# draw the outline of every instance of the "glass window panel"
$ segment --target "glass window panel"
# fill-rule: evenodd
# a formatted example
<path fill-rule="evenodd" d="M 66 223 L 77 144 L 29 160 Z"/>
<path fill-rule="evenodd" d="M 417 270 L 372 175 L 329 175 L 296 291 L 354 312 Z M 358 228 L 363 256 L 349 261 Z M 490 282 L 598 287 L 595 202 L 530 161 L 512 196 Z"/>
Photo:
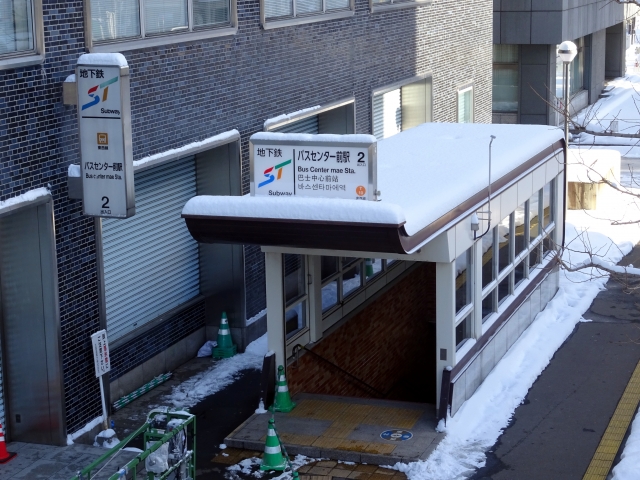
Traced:
<path fill-rule="evenodd" d="M 360 273 L 360 265 L 357 265 L 352 268 L 343 272 L 342 279 L 343 298 L 346 298 L 349 294 L 362 285 L 362 281 Z"/>
<path fill-rule="evenodd" d="M 430 110 L 431 102 L 431 78 L 427 78 L 422 80 L 405 85 L 401 89 L 401 129 L 404 131 L 429 121 L 431 121 L 431 114 Z"/>
<path fill-rule="evenodd" d="M 326 0 L 326 10 L 345 9 L 349 8 L 350 4 L 349 0 Z"/>
<path fill-rule="evenodd" d="M 457 114 L 458 123 L 473 123 L 473 91 L 471 87 L 462 91 L 458 92 L 458 116 Z"/>
<path fill-rule="evenodd" d="M 543 224 L 544 228 L 548 227 L 554 219 L 552 204 L 553 206 L 552 189 L 552 185 L 553 184 L 549 183 L 544 186 L 543 191 L 543 206 L 544 210 L 543 215 Z"/>
<path fill-rule="evenodd" d="M 549 237 L 551 236 L 546 236 L 543 240 L 542 244 L 543 250 L 543 258 L 547 253 L 548 252 L 554 250 L 553 240 Z"/>
<path fill-rule="evenodd" d="M 518 81 L 518 64 L 512 65 L 494 64 L 493 69 L 492 110 L 496 112 L 518 112 L 518 94 L 519 90 Z"/>
<path fill-rule="evenodd" d="M 482 288 L 485 288 L 495 277 L 494 246 L 494 230 L 482 238 L 482 247 L 483 251 L 482 264 Z"/>
<path fill-rule="evenodd" d="M 525 279 L 525 262 L 523 261 L 516 265 L 516 266 L 514 270 L 514 285 L 516 286 L 522 281 Z"/>
<path fill-rule="evenodd" d="M 504 270 L 511 263 L 510 244 L 510 229 L 511 215 L 509 215 L 501 221 L 497 227 L 498 235 L 499 254 L 498 259 L 500 272 Z"/>
<path fill-rule="evenodd" d="M 492 290 L 482 302 L 482 316 L 483 322 L 493 313 L 496 311 L 495 300 L 495 290 Z"/>
<path fill-rule="evenodd" d="M 172 33 L 188 30 L 187 9 L 187 0 L 146 0 L 143 2 L 145 19 L 145 29 L 146 35 L 150 35 L 164 33 Z"/>
<path fill-rule="evenodd" d="M 226 24 L 230 22 L 229 11 L 229 0 L 193 0 L 193 19 L 195 27 L 210 26 L 218 24 Z"/>
<path fill-rule="evenodd" d="M 373 133 L 379 141 L 389 137 L 401 131 L 402 127 L 401 96 L 401 88 L 388 92 L 374 95 L 373 100 Z"/>
<path fill-rule="evenodd" d="M 543 248 L 539 245 L 538 244 L 531 252 L 529 256 L 529 267 L 530 273 L 540 264 L 541 258 L 541 248 Z"/>
<path fill-rule="evenodd" d="M 289 305 L 298 298 L 306 293 L 306 283 L 304 263 L 304 258 L 302 255 L 286 254 L 284 256 L 284 287 L 286 304 Z"/>
<path fill-rule="evenodd" d="M 0 55 L 21 52 L 35 49 L 33 26 L 33 8 L 31 0 L 2 0 L 0 3 Z"/>
<path fill-rule="evenodd" d="M 338 303 L 338 279 L 335 279 L 323 287 L 321 291 L 322 299 L 322 311 L 324 312 L 332 307 Z"/>
<path fill-rule="evenodd" d="M 91 0 L 91 17 L 92 39 L 98 42 L 128 38 L 140 36 L 139 4 L 138 0 Z"/>
<path fill-rule="evenodd" d="M 578 53 L 570 65 L 570 94 L 572 95 L 579 91 L 583 88 L 584 83 L 583 79 L 584 75 L 584 38 L 580 38 L 574 42 L 578 50 Z"/>
<path fill-rule="evenodd" d="M 334 274 L 338 272 L 338 257 L 322 256 L 321 259 L 321 275 L 322 281 Z"/>
<path fill-rule="evenodd" d="M 297 15 L 303 15 L 311 13 L 317 13 L 322 11 L 322 0 L 296 0 L 296 9 Z"/>
<path fill-rule="evenodd" d="M 516 256 L 522 252 L 525 248 L 526 245 L 524 221 L 525 223 L 525 205 L 524 203 L 517 207 L 514 213 L 514 228 L 515 232 L 514 236 L 515 250 L 515 254 Z"/>
<path fill-rule="evenodd" d="M 509 296 L 510 292 L 510 288 L 509 279 L 510 275 L 507 275 L 498 285 L 498 304 L 500 304 Z"/>
<path fill-rule="evenodd" d="M 471 314 L 462 321 L 456 326 L 456 345 L 458 349 L 460 347 L 464 340 L 471 337 Z"/>
<path fill-rule="evenodd" d="M 539 234 L 539 212 L 541 191 L 538 191 L 533 194 L 529 200 L 529 219 L 530 239 L 531 243 Z"/>
<path fill-rule="evenodd" d="M 370 278 L 382 271 L 382 259 L 365 259 L 365 275 L 368 280 Z"/>
<path fill-rule="evenodd" d="M 302 301 L 287 311 L 285 313 L 285 325 L 286 337 L 289 338 L 302 329 L 306 327 L 306 301 Z"/>
<path fill-rule="evenodd" d="M 293 16 L 293 0 L 265 0 L 265 18 L 272 18 L 286 16 Z"/>
<path fill-rule="evenodd" d="M 518 45 L 507 45 L 493 44 L 493 63 L 517 63 L 519 58 L 518 53 Z"/>
<path fill-rule="evenodd" d="M 343 268 L 357 261 L 360 258 L 354 257 L 342 257 L 342 264 Z"/>
<path fill-rule="evenodd" d="M 467 250 L 457 258 L 455 262 L 456 274 L 455 288 L 456 294 L 456 312 L 460 311 L 460 310 L 471 302 L 470 288 L 471 284 L 470 273 L 470 250 Z"/>

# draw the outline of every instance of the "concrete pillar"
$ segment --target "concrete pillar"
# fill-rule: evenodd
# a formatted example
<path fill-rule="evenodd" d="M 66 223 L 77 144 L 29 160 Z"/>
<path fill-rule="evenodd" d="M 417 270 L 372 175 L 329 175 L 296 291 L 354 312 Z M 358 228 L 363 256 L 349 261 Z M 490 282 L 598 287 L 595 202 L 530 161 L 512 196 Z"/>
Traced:
<path fill-rule="evenodd" d="M 283 257 L 281 253 L 265 252 L 265 269 L 267 312 L 267 341 L 269 350 L 275 352 L 276 360 L 276 365 L 284 365 L 286 369 L 286 359 L 285 352 L 286 344 L 284 314 Z"/>
<path fill-rule="evenodd" d="M 442 374 L 445 367 L 455 365 L 455 352 L 456 348 L 455 335 L 455 279 L 456 275 L 455 261 L 448 263 L 436 263 L 436 368 L 437 394 L 436 401 L 439 402 L 441 388 Z"/>
<path fill-rule="evenodd" d="M 308 265 L 310 277 L 310 283 L 308 286 L 309 310 L 309 318 L 310 342 L 316 342 L 322 338 L 322 291 L 321 260 L 321 256 L 316 255 L 312 256 L 308 256 Z"/>

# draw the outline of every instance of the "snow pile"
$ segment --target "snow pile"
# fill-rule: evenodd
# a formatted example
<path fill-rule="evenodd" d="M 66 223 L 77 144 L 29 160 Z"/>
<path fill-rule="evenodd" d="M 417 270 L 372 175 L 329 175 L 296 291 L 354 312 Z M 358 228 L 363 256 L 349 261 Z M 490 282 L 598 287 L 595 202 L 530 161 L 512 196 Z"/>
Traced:
<path fill-rule="evenodd" d="M 116 446 L 120 441 L 117 437 L 116 432 L 112 429 L 108 429 L 100 432 L 95 438 L 93 446 L 100 447 L 110 449 Z"/>
<path fill-rule="evenodd" d="M 50 193 L 48 189 L 44 187 L 34 189 L 17 196 L 8 199 L 0 202 L 0 212 L 5 209 L 18 205 L 22 203 L 27 203 L 35 200 Z"/>
<path fill-rule="evenodd" d="M 449 418 L 444 429 L 446 436 L 427 460 L 408 464 L 397 463 L 393 468 L 406 473 L 410 480 L 442 480 L 463 478 L 486 463 L 485 452 L 493 446 L 535 380 L 545 368 L 556 351 L 571 333 L 600 290 L 604 288 L 607 277 L 599 272 L 586 270 L 574 273 L 560 271 L 560 289 L 554 298 L 521 336 L 489 375 L 473 396 L 467 400 L 453 418 Z M 583 242 L 588 242 L 592 251 L 602 254 L 602 261 L 617 263 L 640 239 L 640 225 L 612 226 L 608 220 L 597 220 L 582 211 L 569 211 L 566 231 L 567 241 L 575 251 L 565 255 L 564 260 L 577 264 L 587 261 L 588 255 L 580 251 Z M 603 218 L 607 218 L 607 212 L 599 212 Z M 635 425 L 640 429 L 640 421 L 636 420 Z M 636 437 L 640 440 L 640 431 Z M 635 461 L 638 469 L 637 455 Z"/>
<path fill-rule="evenodd" d="M 85 53 L 80 56 L 77 61 L 77 65 L 87 65 L 108 66 L 112 65 L 122 67 L 127 67 L 128 65 L 126 58 L 120 53 Z"/>
<path fill-rule="evenodd" d="M 81 177 L 81 170 L 80 165 L 76 164 L 70 164 L 68 168 L 68 177 L 77 177 L 77 178 Z"/>
<path fill-rule="evenodd" d="M 267 352 L 267 340 L 266 334 L 247 346 L 246 351 L 230 358 L 217 361 L 211 367 L 174 387 L 172 393 L 164 397 L 160 403 L 169 403 L 175 406 L 192 407 L 206 397 L 219 391 L 233 382 L 239 375 L 242 370 L 249 369 L 261 369 L 264 357 Z"/>
<path fill-rule="evenodd" d="M 103 416 L 98 416 L 89 422 L 83 427 L 79 430 L 71 434 L 67 434 L 67 445 L 73 445 L 75 440 L 84 434 L 90 431 L 98 425 L 102 423 L 103 419 Z"/>
<path fill-rule="evenodd" d="M 640 472 L 640 414 L 637 414 L 633 422 L 631 432 L 626 442 L 624 450 L 621 456 L 621 460 L 612 471 L 613 476 L 612 476 L 611 480 L 630 480 L 638 478 L 638 472 Z"/>
<path fill-rule="evenodd" d="M 256 457 L 245 459 L 238 463 L 227 468 L 228 471 L 232 473 L 231 478 L 235 479 L 239 478 L 237 473 L 241 473 L 245 475 L 250 475 L 257 478 L 262 478 L 264 474 L 272 475 L 272 473 L 260 471 L 259 467 L 261 463 L 261 459 Z M 291 461 L 293 469 L 296 470 L 306 464 L 322 460 L 322 458 L 310 458 L 303 455 L 297 455 Z M 279 475 L 274 477 L 269 477 L 270 480 L 283 480 L 291 478 L 291 473 L 288 469 Z M 352 464 L 354 463 L 344 462 L 346 464 Z"/>
<path fill-rule="evenodd" d="M 213 352 L 213 347 L 214 349 L 217 345 L 217 341 L 209 340 L 205 342 L 205 343 L 198 351 L 196 356 L 200 358 L 205 357 L 211 357 Z"/>

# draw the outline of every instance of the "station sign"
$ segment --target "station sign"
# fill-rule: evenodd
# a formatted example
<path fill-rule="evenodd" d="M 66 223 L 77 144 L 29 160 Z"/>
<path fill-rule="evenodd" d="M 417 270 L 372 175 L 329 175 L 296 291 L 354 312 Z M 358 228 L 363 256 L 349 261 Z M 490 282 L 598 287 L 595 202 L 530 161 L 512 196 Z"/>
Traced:
<path fill-rule="evenodd" d="M 253 135 L 250 139 L 250 192 L 251 196 L 338 198 L 364 200 L 379 200 L 377 188 L 377 143 L 375 137 L 368 135 L 304 135 L 261 132 Z"/>
<path fill-rule="evenodd" d="M 76 77 L 78 97 L 77 107 L 78 115 L 83 193 L 83 215 L 112 218 L 127 218 L 135 214 L 135 202 L 132 153 L 130 108 L 129 69 L 125 58 L 120 54 L 89 54 L 80 55 L 76 69 Z"/>

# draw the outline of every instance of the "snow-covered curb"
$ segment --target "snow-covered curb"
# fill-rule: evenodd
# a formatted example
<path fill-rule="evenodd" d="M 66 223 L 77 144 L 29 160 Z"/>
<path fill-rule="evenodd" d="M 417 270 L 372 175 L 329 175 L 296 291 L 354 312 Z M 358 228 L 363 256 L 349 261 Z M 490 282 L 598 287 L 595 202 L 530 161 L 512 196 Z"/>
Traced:
<path fill-rule="evenodd" d="M 443 480 L 463 478 L 486 463 L 486 452 L 497 440 L 507 425 L 516 408 L 523 400 L 532 384 L 548 364 L 553 355 L 571 333 L 600 290 L 604 288 L 607 278 L 599 273 L 589 280 L 589 272 L 568 273 L 561 270 L 560 279 L 560 289 L 554 298 L 540 314 L 496 366 L 476 392 L 446 424 L 446 436 L 427 460 L 408 464 L 397 463 L 393 468 L 406 473 L 410 480 Z M 605 220 L 595 220 L 584 212 L 571 211 L 567 220 L 583 227 L 578 229 L 567 223 L 567 238 L 569 242 L 581 233 L 588 236 L 593 249 L 601 252 L 609 262 L 617 263 L 640 238 L 640 227 L 633 225 L 613 227 Z M 586 255 L 574 252 L 571 256 L 572 263 L 581 263 Z M 601 218 L 607 218 L 606 212 L 599 212 Z M 611 248 L 611 240 L 619 247 Z"/>
<path fill-rule="evenodd" d="M 612 471 L 613 476 L 610 480 L 630 480 L 637 479 L 640 473 L 640 413 L 637 413 L 633 422 L 631 432 L 626 442 L 620 461 Z"/>

